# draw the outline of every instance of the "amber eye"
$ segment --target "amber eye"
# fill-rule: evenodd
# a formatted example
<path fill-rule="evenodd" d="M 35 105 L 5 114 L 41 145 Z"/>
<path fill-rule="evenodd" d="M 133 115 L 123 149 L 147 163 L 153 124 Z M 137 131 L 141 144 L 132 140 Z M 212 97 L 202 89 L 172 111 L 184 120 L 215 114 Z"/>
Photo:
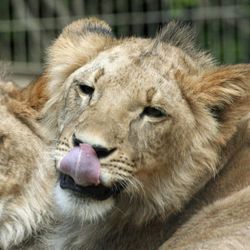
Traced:
<path fill-rule="evenodd" d="M 92 96 L 94 92 L 94 88 L 84 84 L 80 84 L 79 87 L 82 93 L 83 93 L 87 95 Z"/>
<path fill-rule="evenodd" d="M 141 116 L 147 116 L 155 118 L 159 118 L 166 117 L 166 115 L 167 115 L 165 111 L 160 108 L 156 107 L 145 107 L 142 113 L 141 112 Z"/>

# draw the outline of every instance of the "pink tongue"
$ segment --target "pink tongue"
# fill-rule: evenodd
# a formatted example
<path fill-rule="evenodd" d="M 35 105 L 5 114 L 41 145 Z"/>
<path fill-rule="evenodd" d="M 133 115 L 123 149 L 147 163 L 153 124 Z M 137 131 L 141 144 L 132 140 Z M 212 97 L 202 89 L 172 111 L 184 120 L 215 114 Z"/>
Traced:
<path fill-rule="evenodd" d="M 100 163 L 94 150 L 89 144 L 80 144 L 80 146 L 79 147 L 75 147 L 61 160 L 59 168 L 61 172 L 72 177 L 76 184 L 83 186 L 96 185 L 100 184 Z"/>

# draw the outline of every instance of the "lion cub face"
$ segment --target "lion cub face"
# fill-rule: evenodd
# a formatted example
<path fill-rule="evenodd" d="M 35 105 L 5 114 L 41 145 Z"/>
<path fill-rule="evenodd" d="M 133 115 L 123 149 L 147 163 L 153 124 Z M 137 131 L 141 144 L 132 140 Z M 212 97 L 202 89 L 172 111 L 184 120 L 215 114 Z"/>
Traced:
<path fill-rule="evenodd" d="M 145 55 L 144 46 L 148 46 L 148 41 L 141 40 L 140 42 L 128 41 L 125 46 L 121 45 L 101 53 L 92 61 L 83 66 L 70 75 L 65 82 L 65 108 L 62 112 L 60 123 L 62 130 L 57 151 L 57 167 L 61 173 L 60 186 L 57 190 L 57 197 L 63 209 L 69 210 L 76 214 L 81 214 L 87 219 L 101 215 L 123 200 L 140 200 L 150 202 L 150 199 L 162 199 L 159 189 L 162 184 L 167 186 L 171 181 L 171 171 L 178 167 L 184 165 L 192 146 L 192 141 L 196 135 L 195 118 L 175 79 L 175 71 L 171 68 L 173 63 L 178 63 L 178 59 L 174 59 L 175 49 L 170 48 L 168 55 L 172 59 L 164 61 L 159 58 Z M 85 146 L 90 145 L 90 149 Z"/>
<path fill-rule="evenodd" d="M 43 111 L 45 115 L 43 121 L 58 140 L 56 155 L 56 163 L 60 178 L 56 190 L 56 198 L 63 212 L 86 220 L 90 220 L 115 214 L 119 217 L 133 216 L 135 223 L 145 222 L 155 217 L 164 218 L 181 209 L 184 205 L 217 171 L 222 149 L 233 134 L 237 114 L 231 117 L 227 112 L 231 103 L 244 93 L 243 82 L 247 71 L 246 66 L 215 68 L 209 56 L 195 49 L 189 41 L 190 33 L 185 34 L 185 29 L 170 24 L 163 33 L 155 39 L 146 39 L 134 38 L 117 40 L 110 35 L 110 28 L 102 21 L 88 19 L 78 21 L 66 27 L 62 34 L 49 50 L 48 71 L 50 98 Z"/>

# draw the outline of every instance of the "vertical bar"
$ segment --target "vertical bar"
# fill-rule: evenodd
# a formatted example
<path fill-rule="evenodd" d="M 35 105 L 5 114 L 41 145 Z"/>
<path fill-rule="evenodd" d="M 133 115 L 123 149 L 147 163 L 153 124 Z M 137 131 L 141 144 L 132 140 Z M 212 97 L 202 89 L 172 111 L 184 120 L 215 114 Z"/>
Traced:
<path fill-rule="evenodd" d="M 240 62 L 239 61 L 239 43 L 238 26 L 238 17 L 236 17 L 238 16 L 234 17 L 233 24 L 234 28 L 233 26 L 233 36 L 235 49 L 234 50 L 234 63 Z M 234 0 L 235 13 L 237 13 L 237 5 L 238 1 L 236 0 Z"/>
<path fill-rule="evenodd" d="M 133 7 L 132 8 L 132 4 L 133 0 L 128 0 L 128 12 L 130 15 L 130 17 L 127 23 L 129 32 L 128 35 L 129 35 L 133 34 L 133 30 L 132 19 L 132 15 L 131 15 Z"/>
<path fill-rule="evenodd" d="M 10 47 L 11 55 L 10 59 L 13 63 L 14 59 L 15 51 L 14 41 L 13 26 L 13 5 L 12 1 L 14 0 L 10 0 L 9 3 L 9 9 L 10 25 Z"/>
<path fill-rule="evenodd" d="M 3 30 L 0 30 L 1 42 L 1 47 L 4 49 L 1 49 L 2 59 L 4 60 L 11 61 L 11 51 L 10 36 L 10 32 L 4 28 Z M 4 23 L 8 24 L 8 28 L 10 29 L 10 25 L 11 23 L 9 13 L 9 0 L 8 2 L 7 0 L 3 2 L 1 7 L 2 9 L 2 15 L 4 16 L 1 16 L 0 20 L 6 22 Z"/>
<path fill-rule="evenodd" d="M 224 63 L 225 58 L 224 51 L 224 35 L 223 24 L 223 20 L 220 16 L 219 21 L 219 39 L 220 55 L 220 61 Z M 221 0 L 218 1 L 219 6 L 217 7 L 221 8 L 222 6 Z"/>
<path fill-rule="evenodd" d="M 119 30 L 118 26 L 116 25 L 117 21 L 116 23 L 117 17 L 117 11 L 118 13 L 117 9 L 116 0 L 112 0 L 111 2 L 112 6 L 111 8 L 113 16 L 113 21 L 112 19 L 113 23 L 113 32 L 116 34 L 118 34 Z"/>
<path fill-rule="evenodd" d="M 24 3 L 23 2 L 24 6 L 24 17 L 23 15 L 24 23 L 24 32 L 23 30 L 24 36 L 24 41 L 23 45 L 24 49 L 25 60 L 26 66 L 31 60 L 29 59 L 31 59 L 29 55 L 29 49 L 31 45 L 32 47 L 32 51 L 33 49 L 33 43 L 30 44 L 29 41 L 29 33 L 32 33 L 33 31 L 33 30 L 28 32 L 27 28 L 28 26 L 27 27 L 27 22 L 31 21 L 33 20 L 29 20 L 26 18 L 28 18 L 27 14 L 28 2 Z M 33 52 L 34 54 L 34 51 Z"/>
<path fill-rule="evenodd" d="M 29 61 L 30 63 L 34 63 L 35 65 L 41 63 L 42 52 L 41 45 L 41 34 L 40 30 L 41 28 L 41 24 L 39 16 L 40 0 L 37 1 L 29 0 L 27 2 L 27 8 L 29 8 L 29 12 L 32 13 L 32 17 L 28 16 L 29 19 L 26 19 L 27 22 L 32 22 L 32 20 L 33 18 L 37 20 L 39 20 L 39 25 L 34 31 L 33 29 L 28 31 L 28 51 Z"/>
<path fill-rule="evenodd" d="M 73 6 L 72 5 L 73 14 L 76 16 L 80 16 L 84 17 L 85 11 L 85 6 L 84 8 L 85 2 L 84 0 L 73 0 L 75 1 L 71 1 Z M 102 2 L 102 0 L 99 1 Z"/>

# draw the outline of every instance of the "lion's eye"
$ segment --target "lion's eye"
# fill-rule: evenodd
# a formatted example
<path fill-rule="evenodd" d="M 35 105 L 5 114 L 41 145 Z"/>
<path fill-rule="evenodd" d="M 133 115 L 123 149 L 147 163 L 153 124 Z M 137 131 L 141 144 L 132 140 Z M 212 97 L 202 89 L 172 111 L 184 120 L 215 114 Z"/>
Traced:
<path fill-rule="evenodd" d="M 158 108 L 154 107 L 145 107 L 142 113 L 141 112 L 141 116 L 147 116 L 157 118 L 161 118 L 166 116 L 167 115 L 165 111 L 160 108 L 156 107 Z"/>
<path fill-rule="evenodd" d="M 87 95 L 92 96 L 94 91 L 94 88 L 84 84 L 80 84 L 79 87 L 82 93 L 86 94 Z"/>

